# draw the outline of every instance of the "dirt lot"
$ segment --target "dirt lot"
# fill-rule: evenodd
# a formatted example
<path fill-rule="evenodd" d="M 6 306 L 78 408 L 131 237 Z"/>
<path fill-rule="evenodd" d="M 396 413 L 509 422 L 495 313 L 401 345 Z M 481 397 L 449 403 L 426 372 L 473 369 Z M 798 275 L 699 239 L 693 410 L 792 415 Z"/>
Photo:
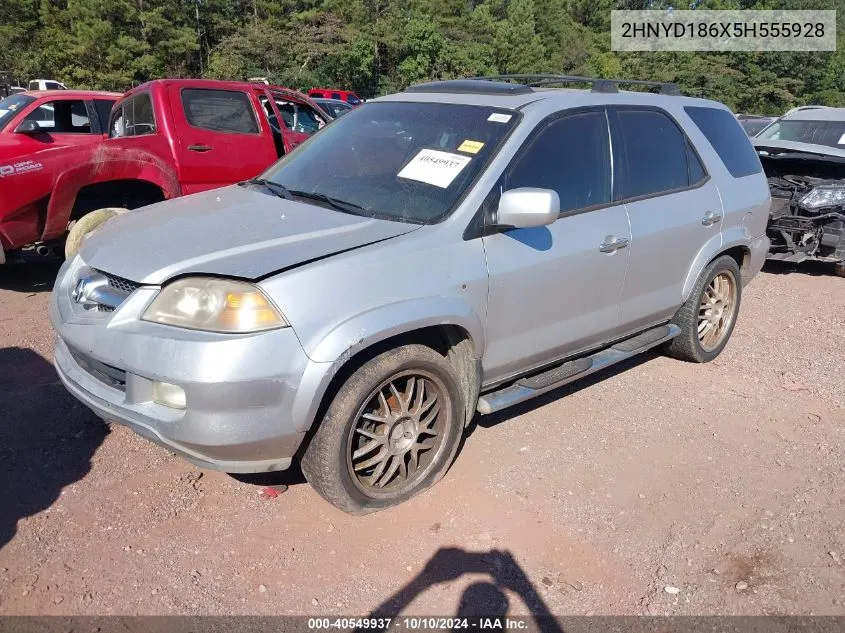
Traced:
<path fill-rule="evenodd" d="M 199 470 L 119 426 L 107 427 L 64 392 L 52 367 L 52 334 L 45 314 L 54 266 L 0 268 L 0 614 L 321 614 L 364 615 L 373 612 L 451 615 L 481 610 L 517 614 L 546 610 L 558 614 L 845 614 L 845 280 L 808 271 L 769 270 L 746 289 L 738 326 L 724 355 L 709 365 L 692 365 L 652 355 L 497 416 L 479 420 L 450 473 L 437 487 L 400 508 L 363 518 L 347 517 L 324 502 L 294 472 L 261 481 Z M 265 483 L 291 483 L 287 492 L 270 501 L 257 493 Z"/>

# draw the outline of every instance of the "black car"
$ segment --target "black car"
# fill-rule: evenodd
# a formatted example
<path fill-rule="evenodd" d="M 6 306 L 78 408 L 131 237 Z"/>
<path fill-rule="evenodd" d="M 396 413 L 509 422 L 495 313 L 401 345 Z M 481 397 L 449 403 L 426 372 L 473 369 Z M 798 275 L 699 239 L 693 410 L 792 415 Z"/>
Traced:
<path fill-rule="evenodd" d="M 749 137 L 755 136 L 778 118 L 776 117 L 757 115 L 742 114 L 737 116 L 739 122 Z"/>
<path fill-rule="evenodd" d="M 346 102 L 338 99 L 322 98 L 313 98 L 313 101 L 317 103 L 326 113 L 334 119 L 353 109 L 353 106 Z"/>

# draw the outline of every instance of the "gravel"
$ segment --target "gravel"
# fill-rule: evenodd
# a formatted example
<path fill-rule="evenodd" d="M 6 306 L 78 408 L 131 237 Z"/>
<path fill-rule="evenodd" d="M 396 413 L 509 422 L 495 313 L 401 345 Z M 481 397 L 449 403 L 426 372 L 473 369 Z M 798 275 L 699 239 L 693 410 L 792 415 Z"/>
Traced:
<path fill-rule="evenodd" d="M 510 615 L 543 607 L 558 614 L 845 614 L 845 521 L 843 451 L 845 444 L 845 281 L 813 269 L 770 269 L 746 289 L 735 335 L 723 355 L 708 365 L 693 365 L 650 354 L 505 412 L 478 419 L 449 474 L 429 492 L 396 509 L 363 517 L 345 516 L 321 500 L 295 472 L 251 478 L 202 471 L 120 426 L 105 426 L 64 391 L 51 365 L 53 338 L 47 319 L 47 293 L 56 267 L 0 268 L 0 454 L 3 464 L 0 515 L 0 614 L 244 614 L 365 615 L 382 605 L 403 605 L 404 613 L 453 615 L 460 604 L 506 599 Z M 290 486 L 270 504 L 256 493 L 265 486 Z"/>

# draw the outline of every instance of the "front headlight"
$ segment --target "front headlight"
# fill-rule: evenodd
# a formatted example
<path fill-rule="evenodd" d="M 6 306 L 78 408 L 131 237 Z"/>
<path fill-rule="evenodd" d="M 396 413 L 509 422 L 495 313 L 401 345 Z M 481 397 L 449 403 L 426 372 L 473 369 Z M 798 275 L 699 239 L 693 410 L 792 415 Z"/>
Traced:
<path fill-rule="evenodd" d="M 213 278 L 194 277 L 181 279 L 164 286 L 143 314 L 142 320 L 186 328 L 225 333 L 250 333 L 289 326 L 284 317 L 257 286 L 244 282 Z"/>
<path fill-rule="evenodd" d="M 839 206 L 845 204 L 845 187 L 832 185 L 823 185 L 815 188 L 799 201 L 800 206 L 812 210 Z"/>

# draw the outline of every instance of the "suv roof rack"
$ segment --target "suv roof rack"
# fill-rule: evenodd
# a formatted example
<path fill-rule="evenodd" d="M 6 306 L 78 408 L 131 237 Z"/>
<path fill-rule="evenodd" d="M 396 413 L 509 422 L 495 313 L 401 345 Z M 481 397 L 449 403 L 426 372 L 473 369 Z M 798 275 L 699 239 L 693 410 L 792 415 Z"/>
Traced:
<path fill-rule="evenodd" d="M 532 88 L 526 85 L 494 81 L 480 82 L 475 80 L 479 78 L 450 80 L 429 82 L 413 85 L 407 88 L 406 92 L 462 93 L 467 93 L 497 95 L 514 95 L 525 94 L 534 92 Z"/>
<path fill-rule="evenodd" d="M 596 78 L 565 75 L 543 74 L 508 74 L 504 75 L 484 76 L 471 78 L 474 82 L 480 80 L 494 82 L 518 81 L 520 85 L 530 88 L 535 87 L 542 87 L 572 83 L 592 83 L 592 92 L 603 93 L 617 93 L 619 84 L 641 86 L 659 89 L 660 94 L 676 96 L 680 95 L 680 91 L 676 83 L 640 80 Z"/>

